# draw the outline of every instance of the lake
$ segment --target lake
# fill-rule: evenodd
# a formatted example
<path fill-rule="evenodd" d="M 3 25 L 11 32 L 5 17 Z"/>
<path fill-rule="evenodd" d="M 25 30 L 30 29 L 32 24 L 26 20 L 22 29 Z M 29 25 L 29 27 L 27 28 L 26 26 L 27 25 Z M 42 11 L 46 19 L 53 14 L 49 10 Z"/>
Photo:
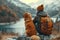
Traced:
<path fill-rule="evenodd" d="M 22 35 L 26 32 L 25 31 L 24 19 L 22 17 L 22 20 L 21 18 L 19 22 L 18 20 L 15 24 L 7 25 L 0 25 L 0 31 L 8 32 L 12 32 L 17 33 L 21 35 Z"/>
<path fill-rule="evenodd" d="M 17 34 L 21 35 L 25 34 L 25 28 L 24 19 L 22 17 L 19 22 L 18 20 L 15 24 L 7 25 L 3 26 L 5 25 L 0 25 L 0 31 L 10 32 L 19 33 Z M 56 18 L 52 18 L 53 22 L 55 22 Z"/>

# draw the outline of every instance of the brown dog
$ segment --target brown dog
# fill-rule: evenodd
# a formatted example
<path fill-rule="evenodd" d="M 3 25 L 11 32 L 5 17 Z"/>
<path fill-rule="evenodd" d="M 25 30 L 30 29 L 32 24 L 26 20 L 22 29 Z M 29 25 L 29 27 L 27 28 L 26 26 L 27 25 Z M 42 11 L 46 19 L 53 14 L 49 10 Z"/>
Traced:
<path fill-rule="evenodd" d="M 32 20 L 32 18 L 31 14 L 27 13 L 25 13 L 24 16 L 25 25 L 26 29 L 26 35 L 30 37 L 30 36 L 35 35 L 36 35 L 37 32 L 36 31 L 34 24 Z"/>

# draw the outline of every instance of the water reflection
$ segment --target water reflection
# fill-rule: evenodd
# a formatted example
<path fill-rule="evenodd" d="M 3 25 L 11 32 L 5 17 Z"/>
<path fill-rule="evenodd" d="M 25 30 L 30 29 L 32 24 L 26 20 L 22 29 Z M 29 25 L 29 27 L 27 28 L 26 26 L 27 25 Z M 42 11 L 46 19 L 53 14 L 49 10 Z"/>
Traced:
<path fill-rule="evenodd" d="M 6 32 L 10 33 L 11 32 L 17 33 L 21 35 L 22 35 L 26 32 L 25 31 L 24 19 L 22 18 L 21 20 L 14 24 L 10 25 L 0 25 L 0 31 Z"/>

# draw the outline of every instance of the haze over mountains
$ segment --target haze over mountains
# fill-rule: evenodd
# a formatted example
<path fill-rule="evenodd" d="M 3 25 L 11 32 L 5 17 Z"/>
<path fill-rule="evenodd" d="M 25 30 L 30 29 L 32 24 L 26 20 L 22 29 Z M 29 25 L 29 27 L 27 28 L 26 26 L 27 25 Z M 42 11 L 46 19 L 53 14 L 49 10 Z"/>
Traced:
<path fill-rule="evenodd" d="M 21 2 L 14 0 L 12 1 L 6 1 L 4 2 L 5 4 L 6 5 L 11 9 L 16 12 L 19 17 L 23 17 L 23 13 L 25 12 L 29 12 L 33 14 L 33 13 L 36 14 L 36 10 L 25 4 Z"/>
<path fill-rule="evenodd" d="M 5 4 L 6 5 L 11 9 L 17 13 L 17 14 L 20 18 L 23 17 L 23 13 L 26 12 L 30 12 L 32 15 L 33 16 L 37 15 L 36 14 L 36 9 L 35 8 L 31 8 L 31 6 L 21 2 L 18 0 L 4 0 L 2 3 L 1 0 L 0 1 L 0 4 Z M 51 18 L 52 17 L 56 17 L 60 15 L 60 10 L 59 1 L 55 0 L 55 1 L 49 4 L 46 3 L 45 7 L 45 11 L 47 11 Z"/>

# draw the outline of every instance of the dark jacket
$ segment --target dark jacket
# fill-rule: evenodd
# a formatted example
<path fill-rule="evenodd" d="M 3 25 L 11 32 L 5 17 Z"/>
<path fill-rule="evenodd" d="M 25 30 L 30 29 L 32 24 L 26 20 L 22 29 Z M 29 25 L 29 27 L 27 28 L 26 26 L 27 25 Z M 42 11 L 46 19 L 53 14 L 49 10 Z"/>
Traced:
<path fill-rule="evenodd" d="M 41 28 L 40 24 L 41 24 L 40 20 L 41 16 L 47 16 L 47 13 L 43 11 L 39 11 L 38 13 L 37 11 L 37 14 L 33 21 L 35 25 L 35 27 L 37 31 L 40 35 L 44 35 L 45 34 L 41 33 L 40 26 Z"/>

